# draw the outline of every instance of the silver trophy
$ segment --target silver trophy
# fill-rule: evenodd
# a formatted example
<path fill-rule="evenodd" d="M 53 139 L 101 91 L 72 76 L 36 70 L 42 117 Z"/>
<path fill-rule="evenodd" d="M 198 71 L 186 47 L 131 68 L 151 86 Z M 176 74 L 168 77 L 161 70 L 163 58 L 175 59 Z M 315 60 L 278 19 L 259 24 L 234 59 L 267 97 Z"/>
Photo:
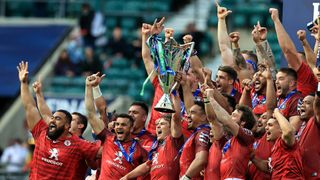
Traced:
<path fill-rule="evenodd" d="M 191 42 L 183 44 L 178 44 L 172 36 L 167 38 L 166 42 L 162 42 L 160 37 L 157 35 L 153 35 L 148 38 L 147 43 L 150 49 L 152 58 L 153 58 L 155 66 L 154 70 L 157 74 L 159 82 L 164 94 L 154 108 L 156 110 L 161 112 L 170 113 L 174 113 L 175 111 L 171 100 L 170 95 L 175 88 L 177 84 L 174 80 L 175 72 L 182 70 L 186 71 L 189 69 L 190 65 L 189 59 L 193 50 L 194 46 L 194 42 Z"/>

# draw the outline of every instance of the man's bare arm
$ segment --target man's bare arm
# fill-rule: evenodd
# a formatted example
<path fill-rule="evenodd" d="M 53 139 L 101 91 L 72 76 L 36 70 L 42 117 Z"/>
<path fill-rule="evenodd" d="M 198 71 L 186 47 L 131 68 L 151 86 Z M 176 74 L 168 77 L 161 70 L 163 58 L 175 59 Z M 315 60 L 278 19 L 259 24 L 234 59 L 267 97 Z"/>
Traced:
<path fill-rule="evenodd" d="M 231 116 L 226 110 L 222 108 L 219 104 L 214 98 L 210 98 L 210 103 L 212 104 L 213 108 L 218 120 L 223 126 L 227 128 L 227 130 L 233 134 L 233 136 L 237 136 L 239 131 L 239 125 L 235 122 L 231 120 Z"/>
<path fill-rule="evenodd" d="M 274 115 L 278 122 L 280 126 L 282 133 L 282 139 L 288 147 L 292 147 L 294 145 L 295 141 L 295 136 L 294 138 L 295 132 L 295 130 L 289 122 L 280 112 L 278 108 L 277 107 L 274 111 Z"/>
<path fill-rule="evenodd" d="M 271 17 L 274 23 L 277 36 L 279 44 L 281 48 L 288 63 L 288 65 L 296 71 L 299 69 L 302 63 L 302 60 L 298 57 L 298 53 L 293 42 L 287 33 L 282 24 L 280 21 L 279 16 L 278 10 L 274 8 L 270 8 L 269 11 L 271 15 Z"/>
<path fill-rule="evenodd" d="M 175 111 L 176 112 L 172 114 L 171 125 L 171 136 L 174 138 L 178 138 L 182 136 L 182 131 L 181 120 L 182 118 L 180 114 L 181 110 L 181 107 L 180 102 L 181 102 L 178 92 L 175 96 L 173 95 L 171 96 L 172 98 L 173 103 Z"/>
<path fill-rule="evenodd" d="M 233 56 L 229 39 L 228 32 L 227 33 L 226 17 L 233 11 L 228 10 L 224 7 L 220 7 L 217 2 L 217 7 L 218 25 L 218 30 L 217 28 L 218 34 L 218 41 L 219 47 L 221 54 L 222 61 L 222 65 L 233 66 Z"/>
<path fill-rule="evenodd" d="M 37 123 L 38 123 L 41 118 L 40 114 L 36 106 L 36 104 L 29 90 L 28 81 L 28 73 L 29 75 L 28 68 L 28 62 L 21 61 L 17 67 L 19 75 L 21 96 L 22 103 L 24 107 L 26 113 L 26 117 L 29 130 L 32 130 Z"/>
<path fill-rule="evenodd" d="M 213 97 L 214 91 L 213 89 L 206 89 L 204 95 L 205 93 L 206 97 L 204 101 L 205 106 L 205 110 L 208 120 L 210 123 L 212 130 L 213 136 L 215 140 L 220 140 L 223 135 L 223 128 L 221 124 L 217 121 L 217 118 L 215 113 L 213 107 L 210 102 L 209 99 Z"/>
<path fill-rule="evenodd" d="M 32 86 L 36 96 L 37 103 L 38 109 L 42 117 L 45 121 L 48 124 L 51 118 L 52 114 L 52 112 L 46 103 L 44 97 L 42 90 L 42 84 L 40 80 L 40 79 L 36 81 L 35 81 Z"/>
<path fill-rule="evenodd" d="M 191 178 L 196 176 L 199 175 L 200 171 L 204 169 L 205 168 L 208 161 L 208 151 L 199 151 L 201 152 L 197 152 L 195 158 L 190 165 L 185 174 L 187 176 Z"/>
<path fill-rule="evenodd" d="M 88 76 L 86 79 L 85 99 L 85 105 L 89 122 L 95 134 L 100 134 L 101 131 L 105 128 L 105 124 L 96 116 L 96 111 L 94 105 L 93 92 L 92 88 L 92 84 L 91 84 L 95 77 L 93 76 Z"/>

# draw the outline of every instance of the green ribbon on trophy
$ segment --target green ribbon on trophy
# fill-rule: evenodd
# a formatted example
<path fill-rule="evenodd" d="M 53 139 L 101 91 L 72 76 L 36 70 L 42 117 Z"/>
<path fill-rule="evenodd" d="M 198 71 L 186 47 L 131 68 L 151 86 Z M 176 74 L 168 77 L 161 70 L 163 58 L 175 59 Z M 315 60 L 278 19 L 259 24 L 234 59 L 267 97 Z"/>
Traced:
<path fill-rule="evenodd" d="M 150 78 L 151 74 L 156 73 L 159 80 L 160 85 L 164 93 L 164 94 L 154 108 L 156 110 L 162 112 L 171 113 L 175 113 L 172 102 L 170 98 L 170 94 L 175 87 L 177 83 L 173 81 L 176 72 L 182 70 L 187 71 L 190 65 L 189 60 L 194 46 L 194 42 L 183 44 L 178 44 L 171 36 L 167 42 L 162 42 L 160 37 L 156 34 L 149 37 L 147 41 L 147 44 L 150 49 L 151 55 L 154 61 L 154 70 L 149 76 L 144 83 L 143 87 L 142 92 L 146 83 Z"/>

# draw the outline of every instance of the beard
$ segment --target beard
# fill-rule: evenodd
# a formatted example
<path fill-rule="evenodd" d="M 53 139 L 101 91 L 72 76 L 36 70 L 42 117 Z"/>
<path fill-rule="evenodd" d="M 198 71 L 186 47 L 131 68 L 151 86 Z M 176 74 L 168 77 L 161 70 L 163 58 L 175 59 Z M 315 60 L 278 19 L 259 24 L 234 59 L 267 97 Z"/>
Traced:
<path fill-rule="evenodd" d="M 52 140 L 56 140 L 57 139 L 61 136 L 64 131 L 64 127 L 59 127 L 61 128 L 55 128 L 57 129 L 53 131 L 49 131 L 49 129 L 48 127 L 47 133 L 48 137 Z"/>

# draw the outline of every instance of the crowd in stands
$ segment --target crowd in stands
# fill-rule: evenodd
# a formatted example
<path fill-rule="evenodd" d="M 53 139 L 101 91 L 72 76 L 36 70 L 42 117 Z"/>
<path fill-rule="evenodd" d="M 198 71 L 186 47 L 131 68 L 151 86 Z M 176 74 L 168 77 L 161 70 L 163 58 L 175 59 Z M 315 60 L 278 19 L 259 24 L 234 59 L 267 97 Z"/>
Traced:
<path fill-rule="evenodd" d="M 116 114 L 109 112 L 108 107 L 99 87 L 108 69 L 105 62 L 96 57 L 93 50 L 97 47 L 92 40 L 86 40 L 89 28 L 81 30 L 85 53 L 80 61 L 71 58 L 77 57 L 77 51 L 73 51 L 68 57 L 68 49 L 62 53 L 57 66 L 61 66 L 62 74 L 67 76 L 84 75 L 86 116 L 76 112 L 69 113 L 68 110 L 59 110 L 53 113 L 45 103 L 40 80 L 33 83 L 33 90 L 36 95 L 36 103 L 28 87 L 28 62 L 23 61 L 17 66 L 21 88 L 21 98 L 29 128 L 35 140 L 35 150 L 31 166 L 30 179 L 161 179 L 178 179 L 182 180 L 215 179 L 320 179 L 320 173 L 320 100 L 320 66 L 317 59 L 320 28 L 317 24 L 310 30 L 317 42 L 313 50 L 306 39 L 306 31 L 300 30 L 296 33 L 303 46 L 305 52 L 297 52 L 295 45 L 287 33 L 280 20 L 278 9 L 270 8 L 268 12 L 273 22 L 279 45 L 289 66 L 277 68 L 272 50 L 267 40 L 268 29 L 258 22 L 252 30 L 252 40 L 255 44 L 255 51 L 242 50 L 239 41 L 241 36 L 239 32 L 228 32 L 226 18 L 232 11 L 216 3 L 217 13 L 217 36 L 221 58 L 221 66 L 217 67 L 217 76 L 212 80 L 212 69 L 204 67 L 196 51 L 192 52 L 189 69 L 185 72 L 181 71 L 175 72 L 175 80 L 178 84 L 170 96 L 173 104 L 174 113 L 163 113 L 153 109 L 164 93 L 160 76 L 155 69 L 155 51 L 149 45 L 150 38 L 158 43 L 160 34 L 164 29 L 165 17 L 151 24 L 143 23 L 141 29 L 141 37 L 134 41 L 134 45 L 125 45 L 125 39 L 121 39 L 121 30 L 117 28 L 113 31 L 113 38 L 106 43 L 102 50 L 106 48 L 113 57 L 130 57 L 134 54 L 139 54 L 136 58 L 137 66 L 143 65 L 154 88 L 153 102 L 148 122 L 149 109 L 145 102 L 136 101 L 132 103 L 127 113 Z M 91 125 L 96 141 L 90 142 L 83 139 L 82 134 L 88 123 Z M 184 43 L 191 42 L 193 38 L 202 38 L 202 34 L 192 30 L 182 36 Z M 173 29 L 165 29 L 164 43 L 175 35 Z M 87 168 L 95 170 L 93 174 L 86 177 Z M 74 43 L 70 48 L 77 49 L 76 39 Z M 69 65 L 75 62 L 80 63 L 76 66 Z M 137 61 L 141 55 L 142 63 Z M 80 68 L 74 71 L 73 67 Z"/>

